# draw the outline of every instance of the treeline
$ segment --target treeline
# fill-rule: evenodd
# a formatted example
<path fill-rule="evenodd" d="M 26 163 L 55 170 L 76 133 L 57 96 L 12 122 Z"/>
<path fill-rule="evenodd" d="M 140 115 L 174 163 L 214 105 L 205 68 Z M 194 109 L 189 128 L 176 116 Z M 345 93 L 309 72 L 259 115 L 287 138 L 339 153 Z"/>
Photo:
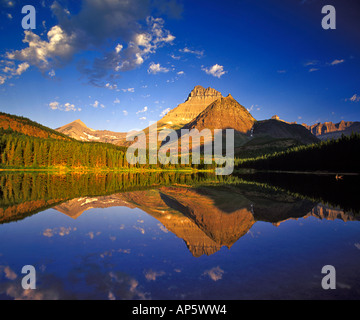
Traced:
<path fill-rule="evenodd" d="M 236 169 L 245 168 L 250 168 L 260 170 L 300 171 L 317 171 L 340 172 L 360 172 L 360 134 L 354 133 L 350 136 L 343 136 L 336 140 L 321 141 L 321 143 L 291 148 L 285 151 L 249 159 L 235 159 L 235 165 Z"/>
<path fill-rule="evenodd" d="M 184 165 L 180 163 L 164 165 L 160 163 L 156 164 L 138 164 L 132 165 L 128 163 L 126 155 L 127 148 L 105 143 L 93 142 L 83 142 L 75 140 L 70 140 L 46 139 L 29 136 L 9 129 L 4 129 L 0 128 L 0 167 L 5 168 L 15 168 L 19 169 L 26 168 L 58 168 L 60 167 L 84 169 L 129 169 L 133 168 L 150 169 L 175 169 L 214 169 L 216 165 L 206 165 L 202 164 L 196 165 Z"/>
<path fill-rule="evenodd" d="M 52 139 L 46 139 L 28 136 L 8 129 L 0 129 L 0 164 L 2 167 L 15 168 L 22 168 L 81 167 L 97 168 L 106 167 L 112 168 L 119 167 L 119 168 L 126 167 L 126 149 L 109 144 L 93 143 Z"/>

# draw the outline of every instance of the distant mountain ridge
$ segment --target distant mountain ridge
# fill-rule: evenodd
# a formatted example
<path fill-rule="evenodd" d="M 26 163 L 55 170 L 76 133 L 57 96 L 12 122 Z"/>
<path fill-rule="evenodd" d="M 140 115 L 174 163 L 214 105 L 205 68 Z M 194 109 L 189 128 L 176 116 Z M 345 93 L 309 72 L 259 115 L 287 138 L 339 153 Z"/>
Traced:
<path fill-rule="evenodd" d="M 352 132 L 360 133 L 360 122 L 342 121 L 338 123 L 331 122 L 319 123 L 309 126 L 303 123 L 303 126 L 309 130 L 313 135 L 317 136 L 320 140 L 335 139 L 340 138 L 342 134 L 347 135 L 351 135 Z"/>
<path fill-rule="evenodd" d="M 119 145 L 123 144 L 126 140 L 126 133 L 122 133 L 109 131 L 105 130 L 95 130 L 88 127 L 79 119 L 68 124 L 56 129 L 57 131 L 77 140 L 83 141 L 94 142 L 110 143 L 112 144 Z"/>

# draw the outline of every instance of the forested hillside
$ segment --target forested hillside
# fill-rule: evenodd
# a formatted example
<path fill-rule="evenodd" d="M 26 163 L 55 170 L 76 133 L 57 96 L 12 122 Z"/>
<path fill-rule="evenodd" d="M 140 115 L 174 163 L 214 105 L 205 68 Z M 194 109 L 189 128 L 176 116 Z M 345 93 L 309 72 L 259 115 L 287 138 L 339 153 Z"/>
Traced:
<path fill-rule="evenodd" d="M 0 112 L 0 128 L 7 130 L 8 129 L 30 136 L 41 138 L 49 138 L 69 141 L 73 139 L 61 133 L 26 118 L 8 114 Z"/>
<path fill-rule="evenodd" d="M 336 140 L 324 141 L 320 143 L 304 146 L 298 146 L 285 151 L 250 159 L 236 159 L 235 164 L 237 169 L 244 168 L 249 168 L 261 170 L 301 171 L 318 171 L 341 172 L 360 172 L 360 134 L 353 133 L 351 136 L 343 136 Z"/>
<path fill-rule="evenodd" d="M 126 157 L 126 149 L 109 144 L 80 142 L 73 140 L 61 140 L 46 138 L 48 139 L 33 137 L 16 132 L 10 129 L 0 129 L 0 164 L 2 167 L 27 168 L 75 167 L 100 168 L 104 167 L 115 168 L 122 168 L 127 166 Z"/>

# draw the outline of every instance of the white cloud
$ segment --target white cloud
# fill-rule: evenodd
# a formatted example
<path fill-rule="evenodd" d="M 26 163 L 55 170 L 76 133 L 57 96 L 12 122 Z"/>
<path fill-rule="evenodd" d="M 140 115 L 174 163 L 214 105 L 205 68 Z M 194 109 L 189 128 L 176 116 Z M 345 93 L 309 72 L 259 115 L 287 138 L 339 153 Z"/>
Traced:
<path fill-rule="evenodd" d="M 183 49 L 178 50 L 183 53 L 188 53 L 193 54 L 197 56 L 199 58 L 203 57 L 204 53 L 204 50 L 201 51 L 197 50 L 193 50 L 186 47 Z"/>
<path fill-rule="evenodd" d="M 169 69 L 165 68 L 166 67 L 161 67 L 160 64 L 156 64 L 153 62 L 152 62 L 149 67 L 148 72 L 150 74 L 165 73 L 169 72 Z"/>
<path fill-rule="evenodd" d="M 123 47 L 123 45 L 119 44 L 118 44 L 115 49 L 115 52 L 118 54 L 122 51 Z"/>
<path fill-rule="evenodd" d="M 117 90 L 118 88 L 116 84 L 113 84 L 113 85 L 109 83 L 106 83 L 105 87 L 111 90 Z"/>
<path fill-rule="evenodd" d="M 49 103 L 50 108 L 53 110 L 55 110 L 59 108 L 59 102 L 54 101 L 54 102 Z"/>
<path fill-rule="evenodd" d="M 186 73 L 184 71 L 181 71 L 177 72 L 177 75 L 184 75 Z"/>
<path fill-rule="evenodd" d="M 213 281 L 217 281 L 222 279 L 224 273 L 224 269 L 223 271 L 219 266 L 214 268 L 207 270 L 202 274 L 209 276 Z"/>
<path fill-rule="evenodd" d="M 250 112 L 254 109 L 255 106 L 253 105 L 252 104 L 250 108 L 247 108 L 247 111 Z"/>
<path fill-rule="evenodd" d="M 155 18 L 151 16 L 152 11 L 161 11 L 166 14 L 181 11 L 181 6 L 174 0 L 171 6 L 163 6 L 168 2 L 164 0 L 151 1 L 135 0 L 130 1 L 108 0 L 104 1 L 96 0 L 83 0 L 80 12 L 72 14 L 58 1 L 54 1 L 51 7 L 52 13 L 59 22 L 47 32 L 45 40 L 30 30 L 26 30 L 23 42 L 28 46 L 21 50 L 9 51 L 6 54 L 7 59 L 21 61 L 37 67 L 43 73 L 47 73 L 51 70 L 61 67 L 72 61 L 75 54 L 90 50 L 98 50 L 101 54 L 100 58 L 96 58 L 92 61 L 81 61 L 78 66 L 79 71 L 88 76 L 90 82 L 99 86 L 99 81 L 110 73 L 131 70 L 143 64 L 146 59 L 160 48 L 168 44 L 172 44 L 175 38 L 169 31 L 164 28 L 165 21 L 161 18 Z M 105 48 L 109 41 L 122 41 L 109 51 Z M 8 0 L 7 5 L 11 7 L 13 2 Z"/>
<path fill-rule="evenodd" d="M 136 114 L 144 113 L 148 111 L 148 107 L 146 106 L 141 110 L 140 109 L 137 113 L 136 111 Z"/>
<path fill-rule="evenodd" d="M 140 117 L 142 118 L 139 118 L 139 120 L 146 120 L 148 118 L 144 117 Z"/>
<path fill-rule="evenodd" d="M 74 104 L 68 103 L 63 104 L 63 105 L 56 101 L 54 101 L 49 103 L 49 107 L 53 110 L 58 110 L 67 112 L 71 111 L 75 112 L 77 111 L 81 111 L 81 108 L 76 108 Z"/>
<path fill-rule="evenodd" d="M 76 109 L 74 104 L 66 103 L 64 105 L 64 109 L 66 112 L 71 111 L 77 111 L 77 109 Z"/>
<path fill-rule="evenodd" d="M 128 111 L 127 110 L 123 110 L 124 117 L 125 116 L 129 115 L 128 114 Z"/>
<path fill-rule="evenodd" d="M 101 108 L 105 108 L 106 107 L 102 104 L 97 100 L 92 104 L 90 105 L 94 107 L 94 108 L 98 108 L 100 105 Z"/>
<path fill-rule="evenodd" d="M 216 64 L 209 68 L 206 68 L 202 66 L 202 70 L 206 72 L 206 73 L 215 77 L 220 78 L 226 73 L 228 72 L 226 71 L 224 71 L 224 67 L 220 65 Z"/>
<path fill-rule="evenodd" d="M 117 98 L 116 98 L 113 103 L 116 104 L 120 104 L 120 100 Z"/>
<path fill-rule="evenodd" d="M 122 89 L 123 92 L 129 92 L 134 93 L 135 91 L 135 89 L 133 88 L 129 88 L 125 89 Z"/>
<path fill-rule="evenodd" d="M 145 273 L 145 278 L 149 281 L 156 281 L 157 278 L 165 275 L 165 272 L 163 271 L 158 272 L 151 270 L 150 270 Z"/>
<path fill-rule="evenodd" d="M 339 60 L 337 59 L 335 60 L 329 64 L 333 66 L 336 65 L 340 64 L 346 61 L 343 59 Z"/>
<path fill-rule="evenodd" d="M 318 63 L 318 61 L 316 60 L 311 60 L 313 61 L 309 61 L 304 64 L 304 66 L 311 66 L 319 64 Z"/>
<path fill-rule="evenodd" d="M 168 109 L 163 110 L 161 114 L 160 113 L 160 117 L 164 117 L 165 115 L 171 111 L 171 108 L 166 108 Z"/>
<path fill-rule="evenodd" d="M 37 35 L 31 31 L 26 30 L 23 42 L 28 44 L 28 47 L 24 49 L 6 53 L 6 57 L 10 60 L 24 61 L 29 64 L 38 67 L 43 72 L 50 70 L 62 64 L 62 63 L 70 61 L 77 49 L 73 43 L 77 43 L 76 34 L 68 34 L 59 26 L 54 26 L 47 34 L 48 41 L 44 41 Z"/>
<path fill-rule="evenodd" d="M 2 60 L 0 63 L 6 64 L 5 65 L 2 70 L 6 75 L 4 75 L 0 76 L 0 85 L 4 84 L 6 80 L 8 80 L 16 76 L 19 76 L 25 72 L 30 66 L 27 62 L 20 63 L 16 68 L 16 64 L 10 61 L 6 61 Z"/>
<path fill-rule="evenodd" d="M 179 56 L 177 56 L 173 54 L 171 54 L 170 57 L 175 60 L 179 60 L 182 58 Z"/>
<path fill-rule="evenodd" d="M 310 71 L 308 72 L 314 72 L 320 70 L 317 68 L 312 68 L 308 70 Z"/>
<path fill-rule="evenodd" d="M 351 98 L 347 99 L 345 99 L 345 101 L 358 102 L 360 101 L 360 96 L 356 94 L 354 94 Z"/>
<path fill-rule="evenodd" d="M 27 70 L 30 66 L 28 63 L 24 62 L 24 63 L 19 64 L 18 67 L 15 72 L 16 75 L 20 75 Z"/>

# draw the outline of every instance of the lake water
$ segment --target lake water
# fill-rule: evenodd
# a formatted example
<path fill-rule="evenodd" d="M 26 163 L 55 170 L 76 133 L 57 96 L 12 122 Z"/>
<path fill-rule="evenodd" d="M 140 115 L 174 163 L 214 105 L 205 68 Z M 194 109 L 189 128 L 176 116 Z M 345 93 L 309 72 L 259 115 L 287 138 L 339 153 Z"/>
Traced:
<path fill-rule="evenodd" d="M 286 174 L 249 174 L 221 178 L 210 175 L 181 173 L 68 175 L 0 173 L 0 299 L 154 299 L 190 300 L 195 299 L 227 300 L 244 299 L 360 299 L 360 212 L 358 202 L 359 177 L 346 175 L 341 181 L 332 176 L 296 175 Z M 24 276 L 21 271 L 26 264 L 36 268 L 36 290 L 23 290 L 21 283 Z M 324 290 L 321 285 L 324 276 L 321 272 L 325 265 L 334 265 L 336 272 L 336 290 Z"/>

